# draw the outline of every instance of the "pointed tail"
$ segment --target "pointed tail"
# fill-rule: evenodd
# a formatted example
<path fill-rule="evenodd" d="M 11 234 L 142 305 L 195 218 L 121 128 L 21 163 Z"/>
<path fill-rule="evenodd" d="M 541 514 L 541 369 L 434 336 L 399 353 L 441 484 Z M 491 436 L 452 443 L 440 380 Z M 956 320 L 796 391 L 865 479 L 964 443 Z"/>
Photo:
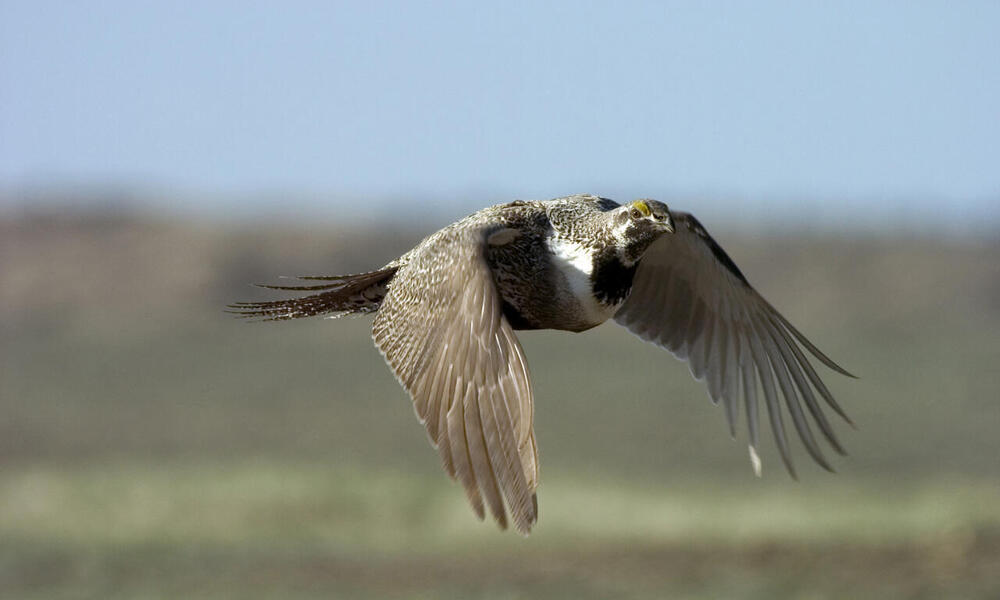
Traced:
<path fill-rule="evenodd" d="M 297 286 L 257 285 L 269 289 L 299 291 L 324 291 L 320 293 L 297 298 L 259 302 L 239 302 L 228 305 L 228 312 L 243 318 L 267 321 L 301 318 L 327 314 L 370 313 L 378 309 L 387 291 L 388 283 L 396 273 L 398 267 L 392 267 L 367 273 L 339 276 L 303 276 L 298 279 L 328 281 L 332 283 L 315 285 Z"/>

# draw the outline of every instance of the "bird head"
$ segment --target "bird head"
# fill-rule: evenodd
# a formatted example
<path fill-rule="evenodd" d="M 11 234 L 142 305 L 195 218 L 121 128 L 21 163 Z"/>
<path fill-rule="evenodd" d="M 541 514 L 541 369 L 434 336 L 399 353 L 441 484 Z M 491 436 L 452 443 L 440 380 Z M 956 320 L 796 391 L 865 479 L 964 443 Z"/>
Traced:
<path fill-rule="evenodd" d="M 656 200 L 639 199 L 619 207 L 613 213 L 614 233 L 622 260 L 628 266 L 635 264 L 642 256 L 651 244 L 664 234 L 673 234 L 674 224 L 667 205 Z"/>

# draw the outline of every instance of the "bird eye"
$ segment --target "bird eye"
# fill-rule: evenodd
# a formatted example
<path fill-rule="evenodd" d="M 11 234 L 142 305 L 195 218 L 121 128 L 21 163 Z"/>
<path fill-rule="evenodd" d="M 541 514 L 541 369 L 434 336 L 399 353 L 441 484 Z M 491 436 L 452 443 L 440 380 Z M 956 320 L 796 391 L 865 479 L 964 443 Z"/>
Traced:
<path fill-rule="evenodd" d="M 632 208 L 630 211 L 630 216 L 634 219 L 639 219 L 642 215 L 640 211 L 636 208 Z"/>

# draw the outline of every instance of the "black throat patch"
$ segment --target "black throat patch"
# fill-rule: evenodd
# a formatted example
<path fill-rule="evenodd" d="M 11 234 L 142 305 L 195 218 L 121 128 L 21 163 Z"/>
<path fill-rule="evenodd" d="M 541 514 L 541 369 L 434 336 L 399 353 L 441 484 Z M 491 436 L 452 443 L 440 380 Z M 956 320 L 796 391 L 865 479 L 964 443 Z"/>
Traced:
<path fill-rule="evenodd" d="M 607 305 L 618 305 L 626 299 L 632 287 L 634 277 L 638 263 L 630 267 L 626 267 L 611 248 L 597 255 L 594 261 L 594 266 L 591 276 L 594 296 L 599 301 Z"/>

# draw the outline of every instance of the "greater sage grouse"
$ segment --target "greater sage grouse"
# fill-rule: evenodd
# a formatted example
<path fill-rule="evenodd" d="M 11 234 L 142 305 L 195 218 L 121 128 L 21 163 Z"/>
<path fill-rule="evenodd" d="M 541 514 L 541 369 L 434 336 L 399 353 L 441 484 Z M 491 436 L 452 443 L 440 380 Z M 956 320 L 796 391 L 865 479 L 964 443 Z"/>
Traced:
<path fill-rule="evenodd" d="M 479 519 L 484 518 L 484 503 L 502 528 L 507 526 L 506 504 L 517 531 L 527 534 L 537 518 L 538 455 L 532 424 L 534 401 L 525 356 L 513 330 L 521 329 L 589 330 L 611 318 L 641 337 L 688 361 L 694 377 L 705 380 L 711 400 L 723 403 L 732 433 L 741 397 L 746 406 L 751 459 L 758 474 L 758 381 L 781 457 L 794 478 L 779 402 L 779 389 L 795 427 L 811 457 L 830 470 L 810 430 L 806 410 L 837 453 L 844 453 L 812 389 L 845 420 L 850 421 L 811 366 L 803 348 L 833 370 L 852 376 L 823 354 L 751 287 L 737 266 L 691 214 L 670 211 L 661 201 L 639 200 L 624 205 L 596 196 L 578 195 L 546 201 L 518 201 L 486 208 L 433 234 L 404 255 L 376 271 L 355 275 L 301 277 L 328 282 L 320 285 L 263 287 L 319 293 L 295 299 L 234 304 L 230 307 L 244 316 L 272 320 L 353 313 L 374 313 L 373 340 L 408 393 L 449 475 L 460 481 Z"/>

